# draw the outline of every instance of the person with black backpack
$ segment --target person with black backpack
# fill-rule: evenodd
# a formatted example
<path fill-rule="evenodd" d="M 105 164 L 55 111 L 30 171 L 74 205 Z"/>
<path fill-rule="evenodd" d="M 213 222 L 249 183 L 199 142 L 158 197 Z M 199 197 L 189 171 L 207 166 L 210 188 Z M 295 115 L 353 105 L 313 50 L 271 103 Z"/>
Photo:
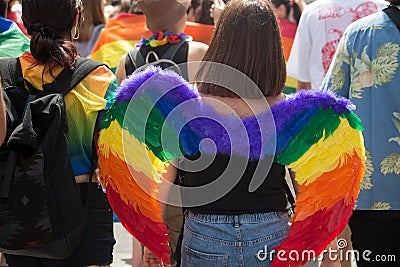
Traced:
<path fill-rule="evenodd" d="M 115 74 L 118 80 L 119 84 L 128 76 L 135 72 L 142 70 L 150 65 L 156 65 L 165 69 L 170 67 L 188 81 L 192 81 L 197 69 L 191 65 L 187 65 L 183 63 L 201 61 L 209 46 L 200 42 L 192 41 L 192 37 L 185 34 L 184 31 L 187 18 L 187 12 L 190 6 L 190 0 L 137 0 L 137 7 L 142 11 L 146 18 L 147 27 L 154 34 L 149 38 L 144 38 L 131 50 L 121 58 Z M 177 246 L 181 229 L 183 215 L 180 208 L 167 205 L 165 213 L 165 219 L 170 230 L 171 242 L 170 246 L 172 250 L 171 261 L 175 262 L 173 255 L 176 251 Z M 154 256 L 151 252 L 145 249 L 144 254 L 145 261 Z M 134 247 L 136 247 L 134 239 Z"/>
<path fill-rule="evenodd" d="M 136 46 L 136 48 L 130 51 L 122 57 L 116 71 L 116 75 L 119 83 L 135 71 L 143 69 L 149 65 L 157 65 L 163 68 L 173 68 L 183 77 L 187 80 L 194 76 L 196 69 L 185 66 L 176 66 L 188 62 L 201 61 L 208 48 L 206 44 L 194 41 L 192 41 L 192 37 L 185 34 L 184 32 L 187 15 L 187 11 L 190 5 L 190 0 L 167 0 L 163 1 L 155 0 L 138 0 L 137 4 L 145 16 L 148 29 L 154 34 L 151 37 L 142 39 Z"/>
<path fill-rule="evenodd" d="M 96 124 L 101 112 L 109 107 L 114 92 L 118 86 L 116 78 L 104 64 L 91 60 L 79 58 L 77 50 L 73 43 L 79 34 L 78 30 L 81 20 L 82 4 L 80 0 L 22 0 L 22 19 L 31 37 L 30 50 L 18 58 L 0 59 L 0 72 L 2 83 L 1 106 L 4 97 L 6 112 L 6 127 L 1 126 L 1 133 L 6 130 L 5 140 L 0 149 L 0 252 L 4 253 L 9 267 L 64 266 L 74 267 L 93 266 L 107 266 L 112 263 L 114 240 L 112 211 L 95 174 L 96 164 Z M 4 112 L 0 108 L 0 117 Z"/>

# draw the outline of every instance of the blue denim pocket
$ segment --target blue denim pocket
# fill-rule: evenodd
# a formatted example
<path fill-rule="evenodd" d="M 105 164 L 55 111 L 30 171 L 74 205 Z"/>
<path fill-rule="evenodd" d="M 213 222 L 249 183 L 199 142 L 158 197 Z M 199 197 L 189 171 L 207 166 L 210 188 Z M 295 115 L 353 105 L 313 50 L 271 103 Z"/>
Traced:
<path fill-rule="evenodd" d="M 195 266 L 202 267 L 200 266 L 211 267 L 227 267 L 228 265 L 228 255 L 226 254 L 218 254 L 206 253 L 195 250 L 186 245 L 185 244 L 184 251 L 184 252 L 182 256 L 182 266 Z"/>

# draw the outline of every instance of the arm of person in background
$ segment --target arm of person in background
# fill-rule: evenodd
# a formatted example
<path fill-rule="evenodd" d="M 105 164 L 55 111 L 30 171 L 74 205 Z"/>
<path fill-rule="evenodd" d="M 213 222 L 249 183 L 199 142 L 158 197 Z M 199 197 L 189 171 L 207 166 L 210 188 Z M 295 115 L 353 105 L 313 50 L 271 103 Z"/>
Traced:
<path fill-rule="evenodd" d="M 307 3 L 303 0 L 294 0 L 294 3 L 296 3 L 300 10 L 300 12 L 304 12 L 303 11 L 307 5 Z"/>
<path fill-rule="evenodd" d="M 311 83 L 309 82 L 303 82 L 298 80 L 297 83 L 297 91 L 303 90 L 303 89 L 307 90 L 311 89 Z"/>
<path fill-rule="evenodd" d="M 214 5 L 213 3 L 210 9 L 210 17 L 214 19 L 214 24 L 217 24 L 217 22 L 221 13 L 225 6 L 225 2 L 222 0 L 214 0 Z"/>
<path fill-rule="evenodd" d="M 116 70 L 115 75 L 117 79 L 118 83 L 118 85 L 120 85 L 122 81 L 126 78 L 125 63 L 126 59 L 126 53 L 120 60 L 119 64 Z"/>
<path fill-rule="evenodd" d="M 0 144 L 2 144 L 5 138 L 6 132 L 6 111 L 5 107 L 2 93 L 2 89 L 0 87 Z M 1 79 L 0 82 L 1 84 Z"/>
<path fill-rule="evenodd" d="M 170 185 L 173 184 L 177 175 L 177 171 L 176 164 L 173 163 L 172 162 L 166 170 L 166 173 L 163 174 L 163 180 L 159 188 L 159 194 L 161 210 L 162 210 L 163 214 L 165 214 L 167 205 L 166 201 L 168 201 L 168 197 L 170 189 Z M 161 262 L 150 250 L 145 247 L 144 248 L 143 259 L 145 266 L 146 267 L 159 267 L 164 266 Z"/>

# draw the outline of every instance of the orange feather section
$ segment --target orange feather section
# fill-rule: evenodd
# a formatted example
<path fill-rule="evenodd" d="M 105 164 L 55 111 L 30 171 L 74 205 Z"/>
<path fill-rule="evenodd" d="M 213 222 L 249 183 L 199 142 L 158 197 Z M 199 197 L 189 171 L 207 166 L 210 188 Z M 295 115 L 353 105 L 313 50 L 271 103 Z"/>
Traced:
<path fill-rule="evenodd" d="M 100 152 L 98 163 L 102 173 L 107 175 L 101 179 L 102 181 L 103 187 L 110 186 L 116 191 L 117 191 L 120 197 L 127 205 L 131 206 L 134 210 L 139 211 L 146 217 L 155 222 L 163 222 L 161 208 L 160 210 L 159 202 L 149 194 L 147 192 L 152 192 L 154 193 L 158 191 L 158 184 L 146 176 L 142 173 L 136 172 L 133 168 L 129 168 L 127 164 L 112 153 L 110 153 L 108 158 L 105 158 Z M 135 200 L 136 201 L 131 201 L 133 195 Z M 143 188 L 147 191 L 145 192 Z"/>
<path fill-rule="evenodd" d="M 363 176 L 365 168 L 362 160 L 354 150 L 352 155 L 346 155 L 343 162 L 339 162 L 337 167 L 332 171 L 324 173 L 311 184 L 301 186 L 299 194 L 297 195 L 295 213 L 291 220 L 292 222 L 301 221 L 317 212 L 317 211 L 331 208 L 342 199 L 344 199 L 344 205 L 351 205 L 357 197 L 360 189 L 360 182 Z"/>

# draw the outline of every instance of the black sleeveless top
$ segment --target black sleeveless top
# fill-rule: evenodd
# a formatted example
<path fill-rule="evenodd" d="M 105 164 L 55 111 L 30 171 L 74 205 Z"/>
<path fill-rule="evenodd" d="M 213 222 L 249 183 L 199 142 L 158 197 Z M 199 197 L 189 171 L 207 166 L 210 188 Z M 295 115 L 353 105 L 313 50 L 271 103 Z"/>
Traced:
<path fill-rule="evenodd" d="M 260 213 L 274 211 L 284 211 L 288 209 L 288 199 L 286 195 L 285 184 L 285 166 L 275 163 L 270 163 L 271 159 L 252 160 L 247 160 L 247 166 L 238 183 L 228 193 L 212 203 L 197 207 L 187 208 L 195 213 L 212 214 L 220 214 L 233 215 L 251 213 Z M 191 187 L 195 187 L 205 185 L 212 182 L 220 177 L 220 176 L 226 169 L 230 160 L 232 161 L 231 167 L 239 164 L 235 164 L 235 160 L 243 162 L 244 159 L 238 156 L 230 157 L 222 155 L 217 155 L 210 165 L 202 171 L 192 172 L 185 171 L 182 173 L 184 186 Z M 249 192 L 249 186 L 257 167 L 260 174 L 261 172 L 262 184 L 253 192 Z M 232 175 L 233 180 L 240 177 L 234 177 L 235 173 L 238 175 L 244 170 L 233 170 Z M 191 197 L 183 192 L 182 198 Z M 191 160 L 197 159 L 198 157 L 187 158 Z"/>

